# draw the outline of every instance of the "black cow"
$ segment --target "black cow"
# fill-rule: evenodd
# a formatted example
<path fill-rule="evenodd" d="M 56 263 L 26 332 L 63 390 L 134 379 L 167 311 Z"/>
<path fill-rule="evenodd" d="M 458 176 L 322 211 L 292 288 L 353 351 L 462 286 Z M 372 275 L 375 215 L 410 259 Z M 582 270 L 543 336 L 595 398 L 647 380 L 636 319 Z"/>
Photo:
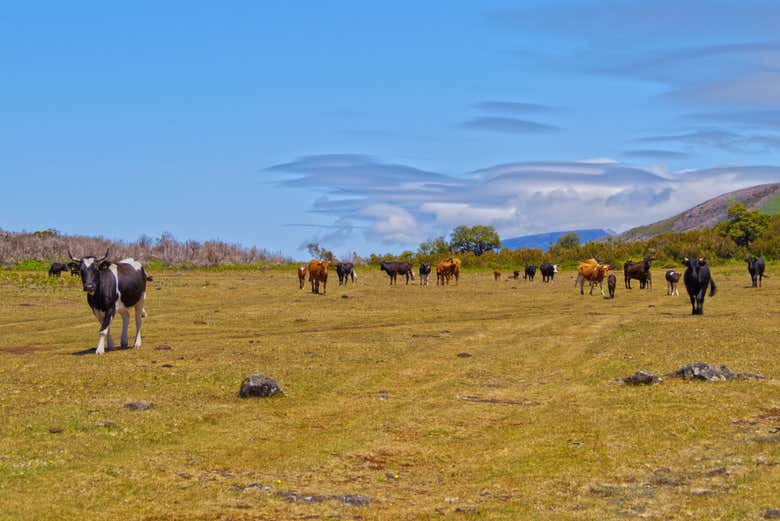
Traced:
<path fill-rule="evenodd" d="M 430 263 L 421 263 L 419 268 L 420 282 L 421 285 L 426 286 L 428 285 L 428 280 L 432 269 Z"/>
<path fill-rule="evenodd" d="M 683 263 L 687 268 L 683 277 L 685 285 L 691 301 L 693 315 L 703 315 L 703 303 L 708 285 L 710 288 L 710 297 L 714 297 L 716 290 L 715 282 L 712 280 L 709 268 L 704 258 L 694 259 L 685 258 Z"/>
<path fill-rule="evenodd" d="M 50 265 L 48 272 L 48 276 L 55 276 L 60 277 L 62 272 L 68 271 L 68 266 L 64 264 L 55 262 Z"/>
<path fill-rule="evenodd" d="M 517 280 L 518 279 L 519 279 L 520 274 L 519 270 L 515 270 L 513 273 L 513 277 L 512 278 Z"/>
<path fill-rule="evenodd" d="M 748 269 L 751 276 L 752 283 L 752 287 L 761 287 L 762 283 L 762 279 L 764 278 L 765 262 L 763 258 L 750 257 L 745 260 L 748 264 Z"/>
<path fill-rule="evenodd" d="M 631 279 L 637 279 L 640 283 L 640 289 L 648 288 L 652 288 L 652 280 L 650 272 L 651 262 L 654 258 L 647 256 L 642 262 L 636 263 L 629 260 L 624 264 L 624 269 L 625 285 L 626 289 L 631 289 Z"/>
<path fill-rule="evenodd" d="M 409 284 L 410 276 L 412 281 L 414 280 L 413 263 L 409 261 L 382 261 L 380 264 L 380 270 L 385 271 L 390 278 L 390 285 L 395 284 L 397 275 L 405 275 L 407 285 Z"/>
<path fill-rule="evenodd" d="M 73 262 L 78 262 L 84 290 L 87 294 L 87 301 L 100 324 L 99 337 L 96 354 L 103 354 L 107 336 L 108 349 L 113 348 L 113 341 L 110 332 L 110 327 L 116 312 L 122 316 L 121 347 L 128 347 L 127 333 L 129 321 L 129 309 L 134 307 L 136 332 L 133 348 L 141 347 L 141 332 L 142 320 L 145 315 L 144 307 L 146 282 L 151 279 L 146 274 L 141 264 L 131 258 L 121 260 L 115 263 L 107 260 L 109 251 L 101 259 L 91 256 L 75 259 L 68 249 L 68 253 Z"/>
<path fill-rule="evenodd" d="M 552 282 L 554 278 L 554 274 L 558 272 L 557 265 L 552 264 L 548 263 L 543 263 L 539 268 L 543 278 L 543 282 Z"/>
<path fill-rule="evenodd" d="M 609 299 L 614 299 L 617 282 L 617 277 L 613 274 L 609 274 L 607 281 L 609 295 Z"/>
<path fill-rule="evenodd" d="M 352 284 L 354 284 L 357 278 L 353 263 L 349 262 L 340 262 L 336 264 L 336 269 L 339 281 L 340 286 L 347 283 L 351 277 Z"/>
<path fill-rule="evenodd" d="M 80 267 L 79 263 L 71 261 L 67 263 L 67 267 L 69 268 L 71 276 L 80 276 Z"/>
<path fill-rule="evenodd" d="M 536 271 L 536 266 L 532 264 L 525 266 L 523 278 L 524 280 L 528 280 L 532 282 L 534 279 Z"/>

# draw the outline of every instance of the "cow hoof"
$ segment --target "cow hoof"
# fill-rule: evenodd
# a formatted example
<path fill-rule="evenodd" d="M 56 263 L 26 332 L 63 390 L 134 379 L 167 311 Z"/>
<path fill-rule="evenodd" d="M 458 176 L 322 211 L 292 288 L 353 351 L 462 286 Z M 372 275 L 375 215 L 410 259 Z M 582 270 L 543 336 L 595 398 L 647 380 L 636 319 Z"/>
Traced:
<path fill-rule="evenodd" d="M 103 355 L 105 353 L 104 349 L 96 349 L 96 352 L 94 352 L 98 355 Z"/>

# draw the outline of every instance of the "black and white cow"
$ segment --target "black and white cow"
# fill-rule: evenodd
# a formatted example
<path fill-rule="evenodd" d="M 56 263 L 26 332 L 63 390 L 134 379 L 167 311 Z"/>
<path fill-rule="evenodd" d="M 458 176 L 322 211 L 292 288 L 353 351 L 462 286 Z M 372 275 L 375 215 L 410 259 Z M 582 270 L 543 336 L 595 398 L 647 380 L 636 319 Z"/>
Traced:
<path fill-rule="evenodd" d="M 682 275 L 678 272 L 674 270 L 667 270 L 665 274 L 665 278 L 667 282 L 667 295 L 674 295 L 679 296 L 678 283 Z"/>
<path fill-rule="evenodd" d="M 525 266 L 524 271 L 523 279 L 526 280 L 530 280 L 528 281 L 533 282 L 536 272 L 536 265 L 532 264 Z"/>
<path fill-rule="evenodd" d="M 121 347 L 128 347 L 129 309 L 134 307 L 136 332 L 133 348 L 141 347 L 141 335 L 142 319 L 146 315 L 144 309 L 146 282 L 151 279 L 146 274 L 141 264 L 131 258 L 121 260 L 115 263 L 108 260 L 109 251 L 101 258 L 87 256 L 80 259 L 74 258 L 68 249 L 69 257 L 79 264 L 80 274 L 84 290 L 87 294 L 87 301 L 100 324 L 99 336 L 96 354 L 104 354 L 106 337 L 109 350 L 114 346 L 110 331 L 110 327 L 115 314 L 120 313 L 122 320 Z"/>
<path fill-rule="evenodd" d="M 351 276 L 352 283 L 354 284 L 357 278 L 353 263 L 347 262 L 340 262 L 336 264 L 336 269 L 339 281 L 339 285 L 345 285 L 348 281 Z"/>
<path fill-rule="evenodd" d="M 684 274 L 683 279 L 691 302 L 693 315 L 703 315 L 703 304 L 706 293 L 707 286 L 710 286 L 710 297 L 715 296 L 716 288 L 714 281 L 712 280 L 709 268 L 704 258 L 694 259 L 685 258 L 683 263 L 687 268 Z"/>
<path fill-rule="evenodd" d="M 765 267 L 765 262 L 763 258 L 754 257 L 750 257 L 745 260 L 748 264 L 748 269 L 751 276 L 752 283 L 752 287 L 761 287 L 762 283 L 762 279 L 766 276 L 764 275 Z"/>
<path fill-rule="evenodd" d="M 68 269 L 67 265 L 55 262 L 50 265 L 48 272 L 48 276 L 55 276 L 60 277 L 61 273 L 67 271 Z"/>
<path fill-rule="evenodd" d="M 421 263 L 419 268 L 420 282 L 421 286 L 428 286 L 428 282 L 430 273 L 432 268 L 430 263 Z"/>
<path fill-rule="evenodd" d="M 542 275 L 543 282 L 552 282 L 556 273 L 558 273 L 557 266 L 559 265 L 547 263 L 543 263 L 540 267 L 540 271 Z"/>

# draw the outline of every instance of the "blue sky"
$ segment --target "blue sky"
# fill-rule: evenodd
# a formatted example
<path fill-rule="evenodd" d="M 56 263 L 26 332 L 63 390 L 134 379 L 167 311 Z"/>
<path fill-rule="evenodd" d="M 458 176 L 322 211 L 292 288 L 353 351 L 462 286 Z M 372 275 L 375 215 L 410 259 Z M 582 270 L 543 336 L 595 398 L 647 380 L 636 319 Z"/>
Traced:
<path fill-rule="evenodd" d="M 722 192 L 780 179 L 780 9 L 771 1 L 612 1 L 478 2 L 233 2 L 223 5 L 189 2 L 137 2 L 124 6 L 94 2 L 6 5 L 0 14 L 0 229 L 12 230 L 58 229 L 66 233 L 93 234 L 128 240 L 169 231 L 180 239 L 220 239 L 306 258 L 302 245 L 314 239 L 338 254 L 401 251 L 462 224 L 491 224 L 505 237 L 574 228 L 606 227 L 618 230 L 664 218 Z"/>

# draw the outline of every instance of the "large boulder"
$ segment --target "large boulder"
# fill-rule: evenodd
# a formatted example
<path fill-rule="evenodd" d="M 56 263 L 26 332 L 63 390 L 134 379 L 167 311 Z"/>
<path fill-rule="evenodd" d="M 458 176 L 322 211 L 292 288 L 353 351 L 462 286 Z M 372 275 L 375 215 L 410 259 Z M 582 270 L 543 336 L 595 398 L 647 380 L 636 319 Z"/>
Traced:
<path fill-rule="evenodd" d="M 262 375 L 251 375 L 244 379 L 239 390 L 239 397 L 243 398 L 254 397 L 270 397 L 279 394 L 283 395 L 284 393 L 278 383 L 272 378 Z"/>
<path fill-rule="evenodd" d="M 680 378 L 687 380 L 723 381 L 739 378 L 748 378 L 763 379 L 763 376 L 754 374 L 744 373 L 736 373 L 728 367 L 724 365 L 714 365 L 702 362 L 695 362 L 681 367 L 666 376 Z"/>

